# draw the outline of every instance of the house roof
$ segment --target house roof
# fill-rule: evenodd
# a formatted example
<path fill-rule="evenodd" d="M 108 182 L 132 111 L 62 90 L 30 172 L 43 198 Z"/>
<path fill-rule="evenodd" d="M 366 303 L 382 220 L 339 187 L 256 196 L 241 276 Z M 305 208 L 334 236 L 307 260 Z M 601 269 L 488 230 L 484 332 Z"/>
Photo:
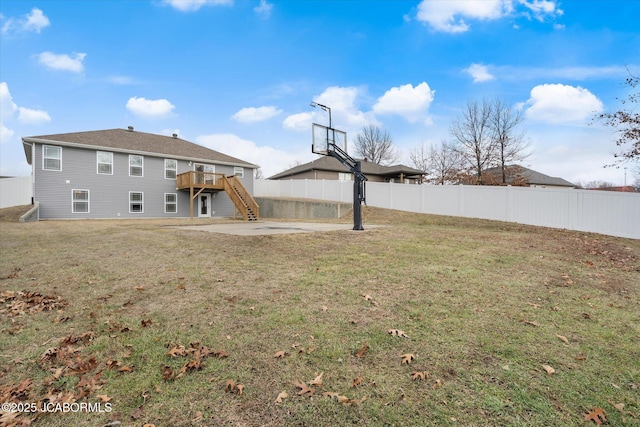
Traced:
<path fill-rule="evenodd" d="M 322 156 L 311 162 L 296 166 L 292 168 L 279 173 L 268 178 L 269 179 L 280 179 L 289 177 L 306 172 L 316 170 L 335 172 L 349 172 L 351 171 L 337 159 L 330 156 Z M 396 176 L 402 173 L 407 176 L 418 176 L 423 173 L 419 170 L 400 164 L 398 165 L 386 166 L 371 162 L 365 161 L 361 161 L 361 170 L 366 175 L 391 176 Z"/>
<path fill-rule="evenodd" d="M 73 146 L 92 149 L 102 149 L 112 151 L 159 156 L 163 156 L 201 162 L 222 164 L 254 168 L 258 166 L 239 159 L 179 138 L 136 131 L 130 126 L 129 130 L 123 129 L 112 129 L 27 137 L 22 138 L 25 152 L 28 163 L 32 163 L 32 153 L 27 143 L 50 143 L 63 146 Z"/>
<path fill-rule="evenodd" d="M 552 177 L 525 167 L 518 165 L 510 165 L 506 166 L 506 177 L 507 184 L 513 183 L 517 176 L 523 178 L 530 185 L 544 185 L 551 186 L 574 187 L 576 186 L 574 184 L 562 178 L 556 177 Z M 501 168 L 496 167 L 485 170 L 485 173 L 493 175 L 501 175 Z"/>

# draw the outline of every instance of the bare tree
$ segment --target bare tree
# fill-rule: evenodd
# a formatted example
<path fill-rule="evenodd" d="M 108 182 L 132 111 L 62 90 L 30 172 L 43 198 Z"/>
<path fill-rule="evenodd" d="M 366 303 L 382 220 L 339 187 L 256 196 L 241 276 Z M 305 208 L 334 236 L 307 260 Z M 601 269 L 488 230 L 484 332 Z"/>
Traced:
<path fill-rule="evenodd" d="M 397 161 L 398 155 L 391 136 L 386 130 L 382 129 L 375 125 L 370 124 L 363 127 L 361 131 L 357 136 L 355 142 L 355 151 L 356 155 L 374 163 L 381 164 L 389 164 Z"/>
<path fill-rule="evenodd" d="M 409 158 L 412 166 L 416 169 L 420 170 L 422 173 L 420 176 L 420 183 L 425 182 L 428 178 L 429 173 L 430 153 L 429 148 L 424 142 L 419 146 L 412 149 L 409 154 Z"/>
<path fill-rule="evenodd" d="M 525 139 L 524 132 L 518 128 L 524 120 L 524 116 L 521 110 L 516 110 L 511 107 L 505 102 L 497 98 L 493 102 L 491 108 L 490 121 L 490 125 L 495 146 L 498 166 L 501 170 L 501 176 L 502 184 L 506 184 L 506 168 L 509 163 L 520 161 L 525 159 L 531 154 L 528 150 L 529 145 Z"/>
<path fill-rule="evenodd" d="M 259 167 L 255 169 L 254 170 L 254 179 L 259 180 L 257 179 L 262 179 L 264 178 L 262 169 Z"/>
<path fill-rule="evenodd" d="M 475 178 L 476 183 L 482 184 L 482 171 L 496 163 L 496 145 L 492 133 L 491 121 L 492 113 L 492 104 L 484 100 L 481 105 L 476 101 L 470 101 L 469 100 L 458 118 L 454 119 L 450 127 L 450 133 L 454 139 L 456 150 L 462 158 L 464 165 Z"/>
<path fill-rule="evenodd" d="M 640 161 L 640 113 L 634 110 L 632 104 L 636 104 L 640 102 L 640 92 L 632 93 L 625 99 L 621 100 L 621 104 L 630 104 L 630 109 L 621 109 L 613 113 L 603 113 L 596 116 L 597 119 L 604 120 L 605 125 L 615 128 L 620 133 L 615 144 L 622 150 L 618 153 L 614 154 L 616 161 L 612 166 L 617 166 L 627 161 Z M 640 77 L 631 75 L 626 80 L 626 84 L 633 89 L 640 85 Z"/>
<path fill-rule="evenodd" d="M 461 172 L 462 158 L 459 152 L 455 149 L 453 145 L 443 140 L 438 146 L 431 145 L 430 154 L 429 170 L 430 182 L 441 185 L 458 183 L 461 178 Z"/>

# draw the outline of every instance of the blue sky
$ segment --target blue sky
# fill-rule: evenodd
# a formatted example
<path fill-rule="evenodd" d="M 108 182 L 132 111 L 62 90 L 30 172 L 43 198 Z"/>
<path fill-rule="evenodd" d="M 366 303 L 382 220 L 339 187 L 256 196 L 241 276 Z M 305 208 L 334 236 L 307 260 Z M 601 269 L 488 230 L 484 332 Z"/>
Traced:
<path fill-rule="evenodd" d="M 328 123 L 327 113 L 309 106 L 311 100 L 331 107 L 334 127 L 346 131 L 351 142 L 364 125 L 375 124 L 388 130 L 400 152 L 400 162 L 410 165 L 408 153 L 422 144 L 436 144 L 449 138 L 449 125 L 468 101 L 499 98 L 525 111 L 524 127 L 533 154 L 521 163 L 543 173 L 576 182 L 603 180 L 623 185 L 624 169 L 602 168 L 613 160 L 615 134 L 609 129 L 591 124 L 594 112 L 615 111 L 629 91 L 623 83 L 629 72 L 640 75 L 640 0 L 469 0 L 465 1 L 407 0 L 117 0 L 113 1 L 3 0 L 0 4 L 0 82 L 1 110 L 0 175 L 29 175 L 20 137 L 134 126 L 136 130 L 167 135 L 177 133 L 183 138 L 260 165 L 265 177 L 316 157 L 311 152 L 311 122 Z"/>

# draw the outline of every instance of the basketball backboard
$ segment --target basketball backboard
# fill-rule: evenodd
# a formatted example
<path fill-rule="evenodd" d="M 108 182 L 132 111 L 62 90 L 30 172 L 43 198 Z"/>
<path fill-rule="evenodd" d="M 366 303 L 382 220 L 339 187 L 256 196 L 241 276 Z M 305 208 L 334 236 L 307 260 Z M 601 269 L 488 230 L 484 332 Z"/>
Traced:
<path fill-rule="evenodd" d="M 324 126 L 319 124 L 313 123 L 312 126 L 312 153 L 323 155 L 328 155 L 329 151 L 334 151 L 333 144 L 342 150 L 346 152 L 347 146 L 347 137 L 345 132 Z"/>

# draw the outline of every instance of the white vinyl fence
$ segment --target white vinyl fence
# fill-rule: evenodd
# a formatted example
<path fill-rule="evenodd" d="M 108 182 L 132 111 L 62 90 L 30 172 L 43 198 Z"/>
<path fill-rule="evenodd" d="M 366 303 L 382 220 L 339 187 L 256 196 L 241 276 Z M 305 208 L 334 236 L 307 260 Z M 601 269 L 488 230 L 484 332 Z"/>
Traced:
<path fill-rule="evenodd" d="M 27 176 L 28 177 L 4 178 L 0 178 L 0 208 L 31 204 L 31 200 L 33 193 L 33 189 L 31 177 Z"/>
<path fill-rule="evenodd" d="M 454 185 L 456 186 L 412 185 L 392 183 L 366 183 L 366 205 L 376 207 L 422 213 L 488 219 L 572 230 L 598 233 L 615 236 L 640 239 L 640 194 L 574 189 Z M 254 185 L 254 195 L 260 197 L 286 197 L 348 202 L 353 202 L 353 182 L 325 180 L 255 180 Z"/>

